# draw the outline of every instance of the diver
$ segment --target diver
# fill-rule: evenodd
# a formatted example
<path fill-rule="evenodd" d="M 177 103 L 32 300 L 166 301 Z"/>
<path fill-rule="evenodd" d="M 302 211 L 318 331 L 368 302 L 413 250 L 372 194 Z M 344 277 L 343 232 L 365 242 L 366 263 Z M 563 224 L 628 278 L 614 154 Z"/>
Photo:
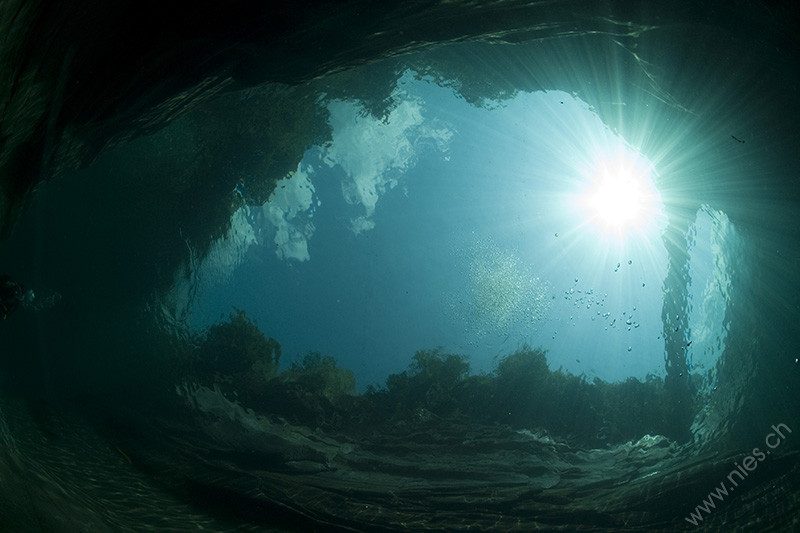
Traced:
<path fill-rule="evenodd" d="M 9 276 L 5 274 L 0 274 L 0 320 L 3 320 L 21 305 L 30 304 L 34 299 L 34 294 L 32 290 L 26 290 L 22 284 L 16 282 Z"/>

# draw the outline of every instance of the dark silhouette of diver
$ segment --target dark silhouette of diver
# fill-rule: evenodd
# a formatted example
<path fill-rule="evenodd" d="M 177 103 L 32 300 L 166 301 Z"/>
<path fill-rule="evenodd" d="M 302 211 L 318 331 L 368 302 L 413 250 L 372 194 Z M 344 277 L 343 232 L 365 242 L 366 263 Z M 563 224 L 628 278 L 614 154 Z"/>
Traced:
<path fill-rule="evenodd" d="M 4 319 L 30 297 L 33 295 L 20 284 L 12 280 L 8 275 L 0 274 L 0 320 Z"/>

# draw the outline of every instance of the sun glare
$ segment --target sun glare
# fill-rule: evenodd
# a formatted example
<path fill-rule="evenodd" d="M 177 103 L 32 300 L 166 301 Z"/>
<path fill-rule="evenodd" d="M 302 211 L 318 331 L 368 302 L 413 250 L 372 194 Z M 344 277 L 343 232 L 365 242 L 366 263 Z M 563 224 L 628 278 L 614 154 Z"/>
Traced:
<path fill-rule="evenodd" d="M 616 172 L 610 172 L 602 178 L 600 183 L 589 199 L 590 204 L 596 215 L 602 222 L 617 229 L 627 223 L 635 223 L 636 219 L 642 214 L 644 199 L 644 195 L 635 179 L 630 176 L 630 172 L 624 169 L 620 169 Z"/>
<path fill-rule="evenodd" d="M 650 222 L 658 208 L 658 200 L 654 197 L 650 165 L 645 165 L 638 154 L 627 152 L 610 158 L 602 158 L 594 167 L 583 196 L 582 201 L 592 223 L 600 226 L 604 229 L 618 233 L 624 233 L 635 230 L 640 231 Z"/>

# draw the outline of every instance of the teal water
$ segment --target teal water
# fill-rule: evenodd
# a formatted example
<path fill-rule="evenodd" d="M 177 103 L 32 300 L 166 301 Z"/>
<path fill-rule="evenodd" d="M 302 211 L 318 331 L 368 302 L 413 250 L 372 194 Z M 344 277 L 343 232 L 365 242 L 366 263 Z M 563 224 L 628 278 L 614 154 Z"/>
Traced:
<path fill-rule="evenodd" d="M 413 71 L 404 72 L 393 91 L 397 107 L 385 122 L 366 116 L 360 103 L 327 102 L 333 139 L 329 145 L 311 147 L 296 172 L 263 206 L 244 206 L 233 235 L 200 268 L 201 288 L 193 321 L 199 327 L 212 323 L 235 306 L 246 310 L 267 333 L 280 338 L 286 356 L 301 357 L 311 350 L 323 351 L 357 372 L 357 381 L 380 385 L 390 373 L 401 372 L 416 349 L 438 347 L 468 356 L 475 371 L 491 371 L 494 359 L 526 344 L 548 349 L 550 367 L 609 381 L 663 374 L 661 299 L 667 258 L 661 241 L 665 216 L 660 200 L 629 227 L 610 229 L 582 204 L 592 189 L 597 168 L 620 153 L 644 167 L 643 178 L 655 189 L 645 158 L 608 130 L 586 104 L 563 92 L 522 93 L 490 110 L 471 106 L 450 89 L 414 79 Z M 576 123 L 578 131 L 561 131 L 563 123 Z M 698 249 L 710 248 L 710 237 L 705 236 Z M 282 242 L 282 234 L 293 236 L 289 243 Z"/>
<path fill-rule="evenodd" d="M 596 530 L 673 530 L 692 525 L 684 518 L 698 512 L 714 527 L 796 528 L 797 438 L 788 431 L 769 457 L 754 452 L 777 423 L 796 429 L 800 346 L 798 327 L 798 174 L 794 61 L 773 50 L 730 37 L 730 53 L 707 65 L 702 51 L 663 31 L 639 28 L 635 47 L 608 36 L 585 36 L 518 45 L 457 44 L 391 59 L 294 87 L 269 86 L 221 97 L 157 133 L 106 153 L 90 168 L 42 187 L 13 237 L 0 250 L 5 271 L 53 302 L 38 309 L 22 309 L 1 324 L 4 402 L 0 410 L 5 472 L 36 471 L 51 482 L 33 487 L 32 511 L 0 515 L 18 525 L 44 512 L 57 486 L 66 487 L 58 505 L 65 517 L 113 530 L 160 529 L 260 529 L 451 530 L 547 526 Z M 695 507 L 750 454 L 759 470 L 712 512 Z M 74 481 L 86 456 L 93 456 L 91 484 Z"/>

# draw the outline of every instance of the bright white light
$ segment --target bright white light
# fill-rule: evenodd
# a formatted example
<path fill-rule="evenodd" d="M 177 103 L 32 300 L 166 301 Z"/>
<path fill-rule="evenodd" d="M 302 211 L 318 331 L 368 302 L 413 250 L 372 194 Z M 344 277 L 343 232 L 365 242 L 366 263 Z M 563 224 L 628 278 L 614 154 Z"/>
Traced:
<path fill-rule="evenodd" d="M 635 222 L 640 215 L 644 207 L 645 196 L 638 183 L 631 176 L 627 169 L 620 169 L 612 171 L 606 173 L 599 185 L 589 198 L 590 205 L 603 223 L 618 228 L 627 223 Z"/>
<path fill-rule="evenodd" d="M 654 193 L 650 167 L 641 155 L 629 150 L 625 150 L 611 157 L 600 157 L 588 177 L 589 184 L 583 195 L 583 204 L 588 209 L 590 219 L 604 228 L 619 233 L 624 233 L 632 230 L 641 231 L 650 223 L 659 211 L 660 202 Z"/>

